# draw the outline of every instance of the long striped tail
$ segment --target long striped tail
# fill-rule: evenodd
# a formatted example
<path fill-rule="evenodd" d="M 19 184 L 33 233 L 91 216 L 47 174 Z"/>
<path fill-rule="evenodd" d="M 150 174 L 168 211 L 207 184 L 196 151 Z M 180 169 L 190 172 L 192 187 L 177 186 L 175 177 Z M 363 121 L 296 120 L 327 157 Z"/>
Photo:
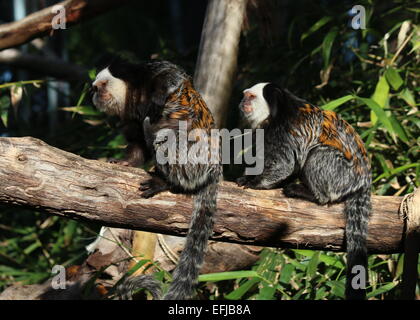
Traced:
<path fill-rule="evenodd" d="M 132 295 L 134 291 L 142 288 L 148 290 L 152 295 L 154 300 L 159 300 L 161 297 L 161 283 L 155 279 L 151 276 L 147 275 L 141 275 L 126 279 L 125 281 L 116 288 L 116 293 L 119 298 L 125 300 L 125 299 L 132 300 Z"/>
<path fill-rule="evenodd" d="M 346 227 L 345 233 L 346 237 L 347 253 L 347 270 L 346 293 L 346 299 L 353 300 L 361 300 L 366 298 L 366 292 L 365 287 L 367 283 L 367 276 L 368 272 L 367 265 L 367 250 L 366 243 L 368 231 L 368 225 L 371 208 L 371 199 L 370 190 L 364 190 L 362 189 L 347 199 L 345 203 Z"/>
<path fill-rule="evenodd" d="M 217 183 L 212 183 L 200 190 L 194 197 L 193 214 L 186 239 L 186 243 L 179 260 L 178 264 L 173 273 L 173 280 L 167 293 L 162 300 L 183 300 L 191 298 L 194 294 L 194 290 L 197 283 L 200 268 L 203 262 L 208 241 L 213 229 L 213 217 L 216 210 L 217 190 L 218 186 Z M 132 299 L 132 291 L 142 288 L 149 290 L 155 300 L 161 299 L 161 283 L 151 276 L 146 275 L 142 275 L 126 279 L 117 289 L 117 295 L 123 299 Z"/>
<path fill-rule="evenodd" d="M 208 240 L 213 230 L 213 217 L 216 210 L 217 188 L 217 183 L 213 183 L 205 187 L 194 196 L 194 205 L 193 212 L 188 234 L 187 234 L 185 246 L 181 254 L 178 264 L 173 273 L 173 280 L 167 293 L 163 298 L 165 300 L 182 300 L 191 298 L 194 294 L 195 288 L 199 274 L 199 271 L 203 262 Z"/>

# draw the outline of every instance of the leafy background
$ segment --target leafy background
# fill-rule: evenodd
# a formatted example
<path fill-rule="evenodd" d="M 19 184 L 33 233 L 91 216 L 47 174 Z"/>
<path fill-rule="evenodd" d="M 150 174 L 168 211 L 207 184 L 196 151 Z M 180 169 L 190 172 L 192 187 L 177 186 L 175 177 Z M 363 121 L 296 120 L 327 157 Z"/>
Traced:
<path fill-rule="evenodd" d="M 236 127 L 238 120 L 237 106 L 243 89 L 257 82 L 272 81 L 288 88 L 297 95 L 330 110 L 334 110 L 355 127 L 366 144 L 372 162 L 373 192 L 378 195 L 405 195 L 419 186 L 419 166 L 420 122 L 417 99 L 419 88 L 419 40 L 418 17 L 420 11 L 415 1 L 358 1 L 366 10 L 366 30 L 354 30 L 351 25 L 353 1 L 271 1 L 268 10 L 248 12 L 247 27 L 241 38 L 237 72 L 229 110 L 228 127 Z M 95 65 L 104 51 L 119 52 L 145 59 L 152 56 L 171 60 L 183 66 L 192 75 L 198 48 L 201 25 L 205 7 L 188 0 L 182 13 L 189 22 L 175 28 L 168 9 L 168 2 L 160 0 L 151 2 L 136 2 L 129 6 L 68 29 L 64 34 L 64 44 L 70 61 L 89 67 L 93 78 L 96 72 Z M 36 74 L 26 82 L 0 79 L 0 134 L 7 136 L 31 135 L 42 139 L 53 145 L 89 158 L 121 157 L 124 139 L 111 123 L 93 109 L 87 89 L 87 83 L 71 83 L 70 94 L 66 95 L 59 106 L 60 112 L 54 115 L 45 108 L 45 90 L 55 81 L 38 78 Z M 331 252 L 266 248 L 262 251 L 260 261 L 249 270 L 200 275 L 200 296 L 208 299 L 342 299 L 344 295 L 345 271 L 345 254 Z M 68 266 L 82 262 L 86 257 L 84 246 L 93 240 L 98 231 L 98 226 L 64 219 L 21 208 L 0 207 L 0 290 L 15 282 L 38 283 L 48 278 L 52 267 L 56 264 Z M 398 296 L 398 284 L 401 279 L 404 254 L 370 255 L 368 297 L 372 299 L 392 299 Z M 23 102 L 19 107 L 13 106 L 13 93 L 22 94 Z M 161 270 L 156 276 L 168 280 L 170 276 Z M 59 125 L 50 125 L 53 115 Z"/>

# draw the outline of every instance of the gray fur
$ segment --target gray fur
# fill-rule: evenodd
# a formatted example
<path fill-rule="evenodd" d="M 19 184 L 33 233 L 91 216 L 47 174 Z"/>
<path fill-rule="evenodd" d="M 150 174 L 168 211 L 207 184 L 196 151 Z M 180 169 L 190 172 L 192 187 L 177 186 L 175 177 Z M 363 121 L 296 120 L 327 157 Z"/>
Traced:
<path fill-rule="evenodd" d="M 140 184 L 141 197 L 149 198 L 162 191 L 169 190 L 193 195 L 193 210 L 185 247 L 181 255 L 168 292 L 163 298 L 168 300 L 183 299 L 191 298 L 194 294 L 194 289 L 207 245 L 208 239 L 212 231 L 213 223 L 213 216 L 216 211 L 217 187 L 222 171 L 221 163 L 197 164 L 189 162 L 185 164 L 160 164 L 156 158 L 156 152 L 163 147 L 164 135 L 159 135 L 160 130 L 174 130 L 178 146 L 179 133 L 179 121 L 187 121 L 189 130 L 196 129 L 203 129 L 210 136 L 210 131 L 214 126 L 214 120 L 204 101 L 194 88 L 190 78 L 181 68 L 167 61 L 152 61 L 139 64 L 134 64 L 123 61 L 117 60 L 107 68 L 113 79 L 107 72 L 101 73 L 114 81 L 107 84 L 122 83 L 114 79 L 121 79 L 126 85 L 126 97 L 123 105 L 100 100 L 100 96 L 106 98 L 114 93 L 106 90 L 112 90 L 113 86 L 97 88 L 99 94 L 95 101 L 98 106 L 108 106 L 100 108 L 110 114 L 117 114 L 128 126 L 132 143 L 140 146 L 143 152 L 150 155 L 154 161 L 155 169 L 151 179 Z M 155 299 L 160 297 L 160 284 L 152 278 L 147 276 L 141 276 L 129 279 L 118 288 L 121 296 L 131 298 L 131 291 L 136 288 L 143 287 L 151 291 Z M 99 86 L 104 77 L 100 77 L 96 84 Z M 196 142 L 188 142 L 188 148 L 192 147 Z"/>
<path fill-rule="evenodd" d="M 367 274 L 367 256 L 366 243 L 368 224 L 371 209 L 370 198 L 371 179 L 370 166 L 363 144 L 355 131 L 335 113 L 325 112 L 303 100 L 295 97 L 287 91 L 270 84 L 269 91 L 264 93 L 270 95 L 275 103 L 268 101 L 272 113 L 277 115 L 268 117 L 260 126 L 265 130 L 264 152 L 265 156 L 263 173 L 258 176 L 244 176 L 237 180 L 239 185 L 255 189 L 271 189 L 281 186 L 288 179 L 292 177 L 300 177 L 301 184 L 289 184 L 283 189 L 286 196 L 303 198 L 321 204 L 326 204 L 345 201 L 344 213 L 346 217 L 346 240 L 348 257 L 346 295 L 347 299 L 361 299 L 365 297 L 365 290 L 354 290 L 351 286 L 351 270 L 353 266 L 358 264 L 364 266 Z"/>

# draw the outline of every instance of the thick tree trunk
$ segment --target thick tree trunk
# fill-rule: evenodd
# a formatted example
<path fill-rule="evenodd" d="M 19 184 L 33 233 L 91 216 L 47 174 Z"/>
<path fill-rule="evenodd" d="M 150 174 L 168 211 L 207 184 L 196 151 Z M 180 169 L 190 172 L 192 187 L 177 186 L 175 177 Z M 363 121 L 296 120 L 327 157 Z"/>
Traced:
<path fill-rule="evenodd" d="M 246 9 L 247 0 L 209 0 L 200 43 L 199 53 L 194 78 L 194 84 L 207 103 L 215 118 L 216 124 L 220 129 L 224 126 L 226 119 L 228 104 L 232 89 L 232 83 L 237 64 L 237 60 L 238 48 L 242 26 Z"/>
<path fill-rule="evenodd" d="M 73 219 L 95 221 L 103 225 L 177 235 L 185 235 L 189 223 L 192 205 L 191 200 L 186 196 L 164 192 L 150 199 L 139 198 L 138 189 L 140 181 L 147 179 L 147 173 L 140 169 L 126 167 L 83 158 L 50 146 L 39 140 L 30 138 L 0 138 L 0 203 L 4 204 L 25 206 Z M 218 207 L 212 239 L 222 241 L 265 246 L 318 249 L 344 251 L 344 217 L 342 213 L 343 205 L 321 206 L 302 200 L 285 198 L 280 189 L 263 191 L 257 190 L 244 190 L 229 182 L 222 182 L 218 199 Z M 368 250 L 372 253 L 382 253 L 401 252 L 404 235 L 404 224 L 397 214 L 402 197 L 380 196 L 373 196 L 373 212 L 369 227 Z"/>
<path fill-rule="evenodd" d="M 52 25 L 53 19 L 57 14 L 57 12 L 53 12 L 53 6 L 52 6 L 31 14 L 21 20 L 1 25 L 0 26 L 0 50 L 20 45 L 29 41 L 37 37 L 43 36 L 54 31 Z M 65 9 L 66 27 L 79 22 L 85 19 L 89 19 L 116 7 L 125 4 L 128 0 L 67 0 L 56 4 L 64 7 Z"/>

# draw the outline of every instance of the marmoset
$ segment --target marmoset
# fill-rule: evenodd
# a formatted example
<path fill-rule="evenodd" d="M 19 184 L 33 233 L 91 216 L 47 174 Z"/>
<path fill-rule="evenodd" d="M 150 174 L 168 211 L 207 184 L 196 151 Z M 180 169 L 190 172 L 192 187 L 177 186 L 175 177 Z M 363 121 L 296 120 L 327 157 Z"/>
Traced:
<path fill-rule="evenodd" d="M 244 91 L 239 108 L 247 126 L 253 129 L 260 128 L 264 129 L 264 169 L 261 175 L 240 177 L 237 181 L 238 185 L 255 189 L 273 189 L 298 176 L 301 183 L 291 183 L 285 186 L 284 194 L 289 197 L 303 198 L 321 205 L 339 202 L 344 202 L 344 212 L 346 219 L 345 235 L 347 255 L 347 269 L 346 298 L 351 299 L 365 299 L 365 288 L 354 288 L 351 283 L 354 276 L 353 266 L 362 266 L 367 275 L 367 252 L 366 243 L 371 206 L 371 177 L 370 162 L 363 142 L 352 126 L 338 116 L 335 112 L 323 110 L 272 83 L 259 83 Z M 254 146 L 257 153 L 259 146 Z"/>
<path fill-rule="evenodd" d="M 210 130 L 215 127 L 213 117 L 205 102 L 193 86 L 191 78 L 179 67 L 167 61 L 150 61 L 142 63 L 132 63 L 118 59 L 99 72 L 93 84 L 93 102 L 98 109 L 110 115 L 118 115 L 128 128 L 124 132 L 129 143 L 129 153 L 128 162 L 137 163 L 144 160 L 146 154 L 150 154 L 154 161 L 155 170 L 151 179 L 140 184 L 141 197 L 149 198 L 160 192 L 167 190 L 193 195 L 193 210 L 185 246 L 173 275 L 173 280 L 163 300 L 187 299 L 192 297 L 207 243 L 213 227 L 213 216 L 216 211 L 216 204 L 218 184 L 222 171 L 220 160 L 197 163 L 188 159 L 185 163 L 181 161 L 160 163 L 156 156 L 161 151 L 165 154 L 165 140 L 160 139 L 159 132 L 171 131 L 175 134 L 177 146 L 181 134 L 179 123 L 183 121 L 188 132 L 198 129 L 202 131 L 210 147 L 205 157 L 209 159 L 212 148 L 217 147 L 217 142 L 211 140 Z M 150 289 L 155 298 L 159 298 L 160 284 L 150 276 L 140 276 L 128 280 L 124 285 L 126 295 L 130 296 L 130 291 L 142 287 Z M 187 152 L 199 142 L 198 138 L 187 141 Z M 187 156 L 178 150 L 177 159 Z"/>

